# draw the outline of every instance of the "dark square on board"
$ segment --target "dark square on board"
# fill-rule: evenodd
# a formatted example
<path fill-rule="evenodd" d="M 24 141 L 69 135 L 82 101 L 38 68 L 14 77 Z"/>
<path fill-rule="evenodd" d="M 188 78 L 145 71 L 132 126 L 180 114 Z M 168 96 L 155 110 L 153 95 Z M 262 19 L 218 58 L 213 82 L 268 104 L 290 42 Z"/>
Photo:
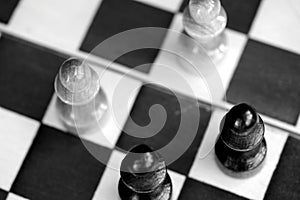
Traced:
<path fill-rule="evenodd" d="M 0 200 L 5 200 L 7 196 L 7 192 L 1 189 L 0 190 Z"/>
<path fill-rule="evenodd" d="M 300 56 L 296 54 L 280 49 L 249 39 L 229 86 L 226 97 L 229 102 L 234 103 L 246 102 L 256 108 L 259 112 L 288 123 L 295 124 L 299 115 L 300 107 Z"/>
<path fill-rule="evenodd" d="M 211 111 L 209 105 L 203 104 L 196 100 L 177 94 L 177 98 L 170 90 L 151 85 L 145 85 L 142 88 L 132 109 L 131 116 L 132 120 L 128 120 L 117 143 L 117 147 L 127 152 L 132 146 L 143 143 L 148 145 L 162 154 L 162 156 L 166 159 L 168 164 L 168 160 L 175 161 L 168 167 L 171 169 L 180 173 L 187 175 L 192 165 L 211 116 Z"/>
<path fill-rule="evenodd" d="M 204 183 L 196 181 L 196 180 L 189 178 L 187 178 L 184 184 L 179 197 L 178 199 L 181 200 L 194 199 L 192 200 L 200 199 L 204 199 L 217 200 L 221 199 L 236 200 L 244 200 L 245 198 L 236 195 L 231 193 Z"/>
<path fill-rule="evenodd" d="M 227 14 L 228 20 L 227 27 L 240 32 L 247 33 L 249 32 L 251 26 L 256 14 L 260 4 L 261 0 L 237 0 L 239 1 L 231 0 L 221 0 L 221 3 L 225 10 Z M 183 12 L 183 11 L 188 4 L 190 0 L 184 0 L 181 6 L 180 11 Z"/>
<path fill-rule="evenodd" d="M 41 120 L 47 107 L 52 95 L 54 91 L 53 85 L 54 79 L 59 68 L 64 59 L 63 57 L 51 52 L 44 48 L 38 47 L 34 45 L 12 37 L 7 35 L 3 35 L 0 39 L 0 90 L 1 96 L 0 101 L 0 105 L 4 107 L 30 117 L 39 120 Z"/>
<path fill-rule="evenodd" d="M 0 22 L 4 23 L 8 23 L 15 9 L 18 4 L 19 0 L 1 0 L 0 3 Z"/>
<path fill-rule="evenodd" d="M 95 191 L 105 169 L 105 165 L 93 157 L 85 147 L 79 138 L 70 134 L 61 132 L 55 129 L 42 125 L 35 139 L 11 189 L 15 194 L 19 194 L 30 199 L 57 200 L 72 200 L 91 199 Z M 103 161 L 107 162 L 112 151 L 89 142 L 85 141 L 85 144 L 89 145 L 89 148 L 93 148 L 93 152 L 98 151 L 97 156 L 100 156 Z"/>
<path fill-rule="evenodd" d="M 145 64 L 143 67 L 138 68 L 139 71 L 148 72 L 159 51 L 158 49 L 161 45 L 166 35 L 166 30 L 160 31 L 143 31 L 133 34 L 125 34 L 117 39 L 115 37 L 108 40 L 107 39 L 124 31 L 144 27 L 157 27 L 168 28 L 173 18 L 173 14 L 163 10 L 144 4 L 131 0 L 103 0 L 97 13 L 82 44 L 81 49 L 82 50 L 107 59 L 112 60 L 131 68 Z M 99 44 L 105 40 L 110 41 L 106 43 L 102 43 L 100 48 Z"/>
<path fill-rule="evenodd" d="M 255 16 L 260 5 L 261 0 L 237 0 L 239 1 L 231 0 L 221 0 L 221 2 L 227 14 L 228 20 L 227 28 L 228 27 L 237 31 L 242 32 L 247 34 L 248 33 L 255 18 Z"/>
<path fill-rule="evenodd" d="M 265 197 L 266 200 L 279 200 L 283 199 L 296 200 L 300 199 L 300 167 L 299 169 L 300 163 L 300 158 L 299 154 L 300 150 L 300 142 L 296 139 L 289 137 L 283 151 L 278 165 L 273 175 L 267 191 Z"/>

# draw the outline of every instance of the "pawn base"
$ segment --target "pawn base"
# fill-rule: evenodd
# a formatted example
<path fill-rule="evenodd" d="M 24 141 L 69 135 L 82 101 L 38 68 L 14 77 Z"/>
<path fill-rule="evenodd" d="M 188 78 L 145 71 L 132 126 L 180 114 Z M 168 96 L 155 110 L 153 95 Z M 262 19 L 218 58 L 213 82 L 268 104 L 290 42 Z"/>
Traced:
<path fill-rule="evenodd" d="M 225 33 L 223 32 L 215 39 L 218 44 L 213 47 L 210 47 L 199 44 L 196 40 L 192 38 L 184 30 L 183 34 L 187 36 L 182 36 L 178 38 L 178 48 L 180 52 L 180 56 L 176 56 L 177 61 L 187 72 L 196 76 L 210 75 L 211 73 L 215 74 L 216 72 L 215 66 L 225 57 L 228 50 L 227 37 Z"/>
<path fill-rule="evenodd" d="M 61 121 L 64 123 L 65 127 L 69 130 L 84 129 L 95 126 L 104 115 L 108 109 L 108 105 L 106 96 L 103 90 L 100 90 L 96 96 L 95 97 L 95 98 L 85 104 L 76 105 L 69 104 L 64 102 L 59 98 L 56 99 L 56 107 L 59 113 Z"/>
<path fill-rule="evenodd" d="M 171 180 L 169 175 L 167 174 L 165 179 L 163 183 L 152 191 L 150 192 L 139 192 L 132 190 L 134 189 L 128 188 L 123 182 L 121 178 L 119 181 L 118 189 L 119 191 L 119 195 L 121 199 L 122 200 L 170 200 L 172 196 L 172 185 Z"/>
<path fill-rule="evenodd" d="M 190 12 L 190 7 L 188 6 L 184 9 L 183 18 L 184 31 L 186 35 L 190 36 L 194 40 L 198 42 L 194 43 L 196 44 L 189 47 L 194 54 L 198 51 L 204 51 L 216 65 L 225 55 L 228 49 L 227 38 L 224 30 L 226 26 L 227 16 L 225 11 L 223 7 L 221 7 L 220 13 L 213 19 L 209 22 L 205 22 L 200 23 L 196 21 L 192 16 Z M 200 50 L 195 51 L 199 48 Z"/>
<path fill-rule="evenodd" d="M 215 149 L 215 158 L 217 163 L 220 168 L 224 173 L 233 177 L 240 178 L 247 178 L 256 174 L 262 169 L 266 156 L 267 152 L 267 148 L 265 139 L 262 140 L 261 144 L 252 150 L 243 152 L 244 151 L 236 151 L 231 149 L 227 146 L 219 139 L 216 144 Z"/>
<path fill-rule="evenodd" d="M 216 41 L 214 42 L 218 44 L 218 46 L 216 48 L 212 49 L 206 48 L 206 52 L 212 61 L 216 64 L 222 60 L 225 56 L 228 50 L 227 37 L 225 33 L 224 32 L 221 34 L 216 38 L 215 39 Z"/>

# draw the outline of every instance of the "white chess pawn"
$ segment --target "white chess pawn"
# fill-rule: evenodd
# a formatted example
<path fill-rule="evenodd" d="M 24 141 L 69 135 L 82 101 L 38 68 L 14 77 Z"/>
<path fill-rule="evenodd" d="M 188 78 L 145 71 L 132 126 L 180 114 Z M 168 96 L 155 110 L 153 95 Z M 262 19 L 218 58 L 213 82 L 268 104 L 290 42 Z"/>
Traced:
<path fill-rule="evenodd" d="M 225 11 L 221 5 L 220 0 L 190 0 L 189 5 L 185 8 L 184 12 L 183 21 L 184 28 L 186 33 L 193 38 L 198 41 L 208 55 L 213 61 L 217 61 L 221 59 L 224 55 L 226 51 L 226 37 L 224 33 L 225 28 L 227 23 L 227 17 Z"/>
<path fill-rule="evenodd" d="M 100 82 L 99 77 L 96 71 L 95 71 L 84 62 L 76 58 L 72 58 L 65 61 L 61 66 L 55 80 L 55 89 L 57 97 L 57 104 L 58 110 L 63 121 L 68 127 L 79 128 L 83 128 L 89 126 L 93 123 L 97 122 L 103 115 L 107 109 L 107 103 L 105 95 L 100 87 Z"/>

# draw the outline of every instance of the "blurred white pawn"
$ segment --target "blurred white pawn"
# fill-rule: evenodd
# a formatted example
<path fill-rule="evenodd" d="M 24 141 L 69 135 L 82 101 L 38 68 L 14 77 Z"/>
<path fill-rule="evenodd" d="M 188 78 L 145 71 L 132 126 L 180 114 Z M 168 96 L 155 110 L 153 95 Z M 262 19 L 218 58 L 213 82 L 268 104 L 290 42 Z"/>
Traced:
<path fill-rule="evenodd" d="M 197 41 L 203 47 L 205 51 L 212 60 L 216 62 L 222 59 L 227 50 L 226 37 L 224 33 L 225 28 L 227 23 L 227 17 L 225 11 L 221 5 L 220 0 L 190 0 L 189 5 L 185 8 L 183 18 L 183 22 L 184 28 L 186 33 Z M 194 54 L 198 51 L 193 50 Z"/>
<path fill-rule="evenodd" d="M 74 58 L 72 58 L 65 61 L 61 66 L 55 80 L 55 90 L 57 97 L 57 105 L 61 118 L 67 127 L 72 128 L 86 128 L 93 125 L 100 119 L 108 108 L 106 98 L 104 92 L 101 90 L 99 77 L 96 71 L 95 71 L 84 62 L 81 60 Z"/>

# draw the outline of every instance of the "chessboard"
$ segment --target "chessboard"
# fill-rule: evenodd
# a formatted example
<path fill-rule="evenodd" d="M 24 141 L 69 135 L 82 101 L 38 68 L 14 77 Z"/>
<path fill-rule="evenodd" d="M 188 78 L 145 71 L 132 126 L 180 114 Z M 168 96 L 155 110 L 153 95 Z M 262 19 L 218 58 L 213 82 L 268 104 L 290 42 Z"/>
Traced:
<path fill-rule="evenodd" d="M 204 82 L 213 78 L 195 76 L 183 67 L 172 54 L 157 48 L 147 48 L 130 51 L 111 62 L 108 53 L 118 53 L 118 48 L 125 48 L 133 44 L 127 41 L 118 41 L 105 51 L 93 52 L 94 47 L 112 36 L 127 30 L 145 27 L 159 27 L 165 30 L 159 34 L 138 35 L 134 43 L 153 42 L 162 49 L 176 49 L 179 44 L 169 30 L 183 31 L 182 19 L 187 0 L 10 0 L 1 0 L 0 6 L 0 200 L 115 200 L 119 199 L 117 186 L 120 177 L 118 169 L 126 151 L 136 144 L 145 143 L 156 149 L 162 148 L 172 141 L 183 117 L 189 119 L 186 129 L 196 122 L 198 126 L 195 138 L 185 152 L 174 162 L 167 167 L 173 183 L 173 200 L 220 199 L 300 199 L 300 118 L 300 3 L 296 0 L 221 0 L 222 4 L 227 13 L 228 23 L 225 31 L 228 41 L 228 52 L 223 59 L 215 65 L 225 92 L 218 92 L 211 102 Z M 252 177 L 242 179 L 230 177 L 222 172 L 215 162 L 213 146 L 219 133 L 220 121 L 230 107 L 241 102 L 245 102 L 255 107 L 264 120 L 266 129 L 265 136 L 269 148 L 265 164 L 260 172 Z M 108 103 L 108 110 L 100 124 L 101 131 L 91 131 L 79 136 L 66 128 L 59 118 L 54 90 L 54 80 L 60 66 L 65 59 L 75 56 L 87 60 L 98 73 L 106 69 L 101 79 L 101 87 L 106 95 Z M 158 133 L 147 137 L 147 130 L 143 133 L 143 137 L 135 137 L 125 134 L 137 124 L 148 129 L 149 134 L 153 128 L 147 126 L 155 115 L 151 115 L 151 108 L 154 104 L 164 108 L 167 118 L 164 125 Z M 105 162 L 101 163 L 86 149 L 86 144 L 97 150 Z M 197 113 L 200 113 L 200 120 L 196 121 Z M 181 84 L 183 79 L 187 85 Z"/>

